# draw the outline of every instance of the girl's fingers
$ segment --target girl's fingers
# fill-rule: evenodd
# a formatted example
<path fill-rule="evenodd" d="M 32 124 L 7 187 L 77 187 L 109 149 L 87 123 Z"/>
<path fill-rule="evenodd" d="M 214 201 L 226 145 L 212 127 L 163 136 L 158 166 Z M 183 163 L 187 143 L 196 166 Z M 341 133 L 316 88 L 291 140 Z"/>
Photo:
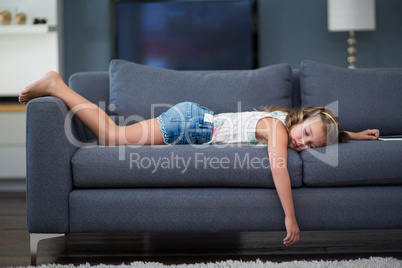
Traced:
<path fill-rule="evenodd" d="M 368 131 L 366 132 L 369 137 L 370 135 L 370 138 L 375 139 L 377 139 L 379 136 L 379 130 L 377 129 L 368 129 L 370 130 L 366 130 Z"/>
<path fill-rule="evenodd" d="M 299 235 L 295 234 L 291 235 L 293 234 L 288 234 L 283 241 L 286 246 L 290 246 L 295 244 L 297 243 L 299 239 Z"/>

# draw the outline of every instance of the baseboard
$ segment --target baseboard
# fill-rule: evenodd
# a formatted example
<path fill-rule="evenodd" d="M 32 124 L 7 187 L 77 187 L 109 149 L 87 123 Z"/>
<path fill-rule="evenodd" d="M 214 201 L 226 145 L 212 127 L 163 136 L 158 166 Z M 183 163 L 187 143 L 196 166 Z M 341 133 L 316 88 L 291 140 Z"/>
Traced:
<path fill-rule="evenodd" d="M 26 191 L 26 180 L 25 178 L 21 178 L 5 179 L 1 178 L 0 181 L 0 193 L 25 193 Z"/>

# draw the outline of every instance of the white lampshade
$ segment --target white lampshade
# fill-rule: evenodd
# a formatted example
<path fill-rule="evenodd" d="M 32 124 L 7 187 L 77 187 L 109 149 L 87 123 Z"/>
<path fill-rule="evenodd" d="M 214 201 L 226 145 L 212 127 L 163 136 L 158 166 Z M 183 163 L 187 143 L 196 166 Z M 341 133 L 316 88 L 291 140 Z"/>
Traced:
<path fill-rule="evenodd" d="M 328 31 L 360 31 L 375 30 L 376 26 L 375 13 L 375 0 L 328 0 Z"/>

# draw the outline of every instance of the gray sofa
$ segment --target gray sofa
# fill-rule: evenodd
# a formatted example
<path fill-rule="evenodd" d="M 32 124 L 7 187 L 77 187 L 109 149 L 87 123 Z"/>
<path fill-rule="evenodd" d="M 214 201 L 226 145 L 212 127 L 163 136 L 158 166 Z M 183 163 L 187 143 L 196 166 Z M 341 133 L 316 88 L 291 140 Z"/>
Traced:
<path fill-rule="evenodd" d="M 45 97 L 31 100 L 27 107 L 27 199 L 28 229 L 31 234 L 31 256 L 34 264 L 38 240 L 68 233 L 196 232 L 285 231 L 284 214 L 273 181 L 268 162 L 266 147 L 242 145 L 229 146 L 205 145 L 121 146 L 109 147 L 99 146 L 91 133 L 76 119 L 72 118 L 65 104 L 58 98 Z M 121 125 L 159 115 L 171 105 L 184 101 L 194 101 L 219 113 L 251 110 L 266 105 L 276 105 L 280 107 L 328 106 L 338 113 L 342 127 L 347 130 L 356 131 L 378 127 L 383 135 L 402 134 L 402 73 L 400 69 L 371 69 L 351 70 L 308 61 L 303 62 L 297 71 L 285 63 L 249 71 L 175 71 L 143 66 L 119 60 L 112 60 L 109 72 L 77 73 L 70 78 L 70 87 L 105 110 Z M 288 163 L 297 220 L 301 230 L 339 230 L 402 229 L 402 142 L 352 141 L 348 143 L 298 152 L 288 149 Z"/>

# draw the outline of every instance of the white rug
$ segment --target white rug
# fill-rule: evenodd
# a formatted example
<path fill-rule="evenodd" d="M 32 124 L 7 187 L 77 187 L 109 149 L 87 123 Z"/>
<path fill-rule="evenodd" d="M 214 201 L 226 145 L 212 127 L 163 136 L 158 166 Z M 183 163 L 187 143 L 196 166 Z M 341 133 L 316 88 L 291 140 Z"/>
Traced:
<path fill-rule="evenodd" d="M 232 261 L 232 260 L 214 263 L 205 263 L 173 265 L 165 265 L 161 263 L 153 262 L 134 262 L 130 264 L 114 265 L 97 265 L 91 266 L 89 263 L 76 266 L 72 265 L 57 265 L 57 264 L 37 266 L 43 268 L 74 268 L 72 267 L 84 268 L 88 267 L 109 268 L 115 267 L 122 268 L 134 267 L 143 268 L 325 268 L 332 268 L 336 267 L 349 268 L 402 268 L 402 261 L 394 258 L 371 257 L 368 259 L 363 259 L 336 261 L 297 261 L 276 263 L 274 262 L 263 262 L 259 260 L 246 262 L 238 261 Z"/>

